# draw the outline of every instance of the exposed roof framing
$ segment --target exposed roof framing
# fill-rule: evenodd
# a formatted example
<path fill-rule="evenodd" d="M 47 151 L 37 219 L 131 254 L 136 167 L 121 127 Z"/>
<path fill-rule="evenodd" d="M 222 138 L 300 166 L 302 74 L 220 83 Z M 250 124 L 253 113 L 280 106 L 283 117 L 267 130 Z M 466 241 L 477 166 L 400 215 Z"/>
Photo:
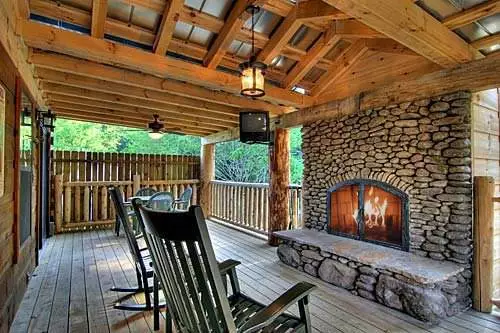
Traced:
<path fill-rule="evenodd" d="M 441 68 L 453 68 L 495 52 L 500 46 L 499 29 L 495 28 L 496 14 L 500 12 L 500 0 L 476 1 L 474 6 L 465 8 L 446 1 L 440 8 L 432 1 L 397 0 L 221 0 L 216 2 L 173 0 L 16 0 L 13 6 L 16 18 L 15 29 L 31 49 L 30 57 L 50 106 L 67 116 L 79 114 L 93 120 L 98 114 L 91 109 L 121 117 L 120 121 L 127 125 L 145 124 L 154 111 L 187 133 L 213 133 L 235 127 L 241 107 L 267 110 L 275 117 L 320 103 L 377 89 L 392 82 L 413 79 Z M 268 64 L 266 94 L 263 99 L 253 100 L 240 96 L 239 64 L 248 59 L 252 34 L 245 9 L 251 3 L 262 8 L 255 27 L 255 44 L 259 60 Z"/>
<path fill-rule="evenodd" d="M 454 67 L 461 63 L 467 62 L 479 57 L 479 53 L 458 36 L 410 0 L 325 0 L 325 1 L 378 31 L 395 40 L 434 62 L 444 67 Z"/>
<path fill-rule="evenodd" d="M 200 100 L 240 108 L 259 108 L 270 112 L 277 115 L 291 111 L 288 108 L 276 105 L 259 100 L 252 100 L 218 90 L 207 89 L 200 86 L 178 81 L 160 78 L 155 76 L 102 64 L 59 54 L 40 51 L 33 51 L 30 56 L 30 60 L 38 68 L 46 68 L 64 72 L 126 85 L 145 88 Z"/>
<path fill-rule="evenodd" d="M 184 0 L 170 0 L 165 6 L 162 17 L 155 40 L 153 47 L 154 52 L 163 56 L 166 52 L 170 43 L 175 27 L 175 25 L 179 18 L 179 16 L 183 6 Z"/>
<path fill-rule="evenodd" d="M 467 25 L 482 18 L 490 16 L 500 12 L 500 0 L 490 0 L 472 7 L 466 10 L 457 13 L 448 17 L 443 20 L 443 24 L 448 28 L 453 30 Z"/>
<path fill-rule="evenodd" d="M 209 68 L 215 69 L 222 59 L 231 43 L 235 38 L 237 33 L 242 29 L 243 25 L 248 17 L 248 14 L 245 9 L 256 1 L 237 0 L 229 14 L 229 15 L 222 28 L 210 48 L 203 61 L 204 65 Z"/>
<path fill-rule="evenodd" d="M 98 39 L 34 22 L 28 21 L 23 24 L 23 37 L 28 46 L 74 56 L 80 58 L 127 68 L 158 76 L 167 77 L 233 93 L 240 93 L 240 81 L 238 76 L 210 69 L 185 61 L 158 55 L 135 48 L 114 42 Z M 301 107 L 307 104 L 308 97 L 276 87 L 268 86 L 266 96 L 262 99 L 277 103 L 297 107 Z"/>
<path fill-rule="evenodd" d="M 107 13 L 108 4 L 108 0 L 92 0 L 92 17 L 91 32 L 91 36 L 98 38 L 104 38 L 104 29 Z"/>
<path fill-rule="evenodd" d="M 348 71 L 355 64 L 357 60 L 361 58 L 368 50 L 365 40 L 362 39 L 355 42 L 350 46 L 344 50 L 341 55 L 339 55 L 325 75 L 321 76 L 316 86 L 312 89 L 311 94 L 314 96 L 318 96 L 324 91 L 341 76 Z"/>

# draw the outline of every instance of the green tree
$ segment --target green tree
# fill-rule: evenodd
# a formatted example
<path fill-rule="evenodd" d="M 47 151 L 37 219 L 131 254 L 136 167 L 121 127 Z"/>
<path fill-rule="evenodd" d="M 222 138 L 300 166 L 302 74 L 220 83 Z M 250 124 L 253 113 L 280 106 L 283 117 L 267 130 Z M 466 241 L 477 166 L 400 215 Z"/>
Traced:
<path fill-rule="evenodd" d="M 158 140 L 151 139 L 146 131 L 117 126 L 84 122 L 62 119 L 58 119 L 55 124 L 54 149 L 61 150 L 108 152 L 145 153 L 181 155 L 200 155 L 201 141 L 199 137 L 167 134 Z M 268 146 L 259 144 L 253 145 L 244 144 L 238 141 L 216 144 L 216 179 L 233 181 L 265 183 L 269 181 L 269 165 Z M 291 172 L 291 183 L 300 184 L 302 180 L 303 170 L 303 164 L 301 148 L 302 140 L 300 128 L 290 130 Z"/>

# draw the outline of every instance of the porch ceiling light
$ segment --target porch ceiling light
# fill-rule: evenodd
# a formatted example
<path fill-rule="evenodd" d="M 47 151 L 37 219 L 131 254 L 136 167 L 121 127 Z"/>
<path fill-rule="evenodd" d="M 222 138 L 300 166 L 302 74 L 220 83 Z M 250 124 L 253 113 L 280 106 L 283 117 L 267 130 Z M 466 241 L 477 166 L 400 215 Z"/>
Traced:
<path fill-rule="evenodd" d="M 162 138 L 164 134 L 165 133 L 153 131 L 150 131 L 148 134 L 150 138 L 154 140 L 158 140 Z"/>
<path fill-rule="evenodd" d="M 252 34 L 252 47 L 250 59 L 246 62 L 240 64 L 241 76 L 241 95 L 254 98 L 265 96 L 264 84 L 265 86 L 265 71 L 267 67 L 264 63 L 256 61 L 254 42 L 255 41 L 254 32 L 254 15 L 260 11 L 259 7 L 253 6 L 249 6 L 246 10 L 251 14 L 252 22 L 251 28 Z"/>

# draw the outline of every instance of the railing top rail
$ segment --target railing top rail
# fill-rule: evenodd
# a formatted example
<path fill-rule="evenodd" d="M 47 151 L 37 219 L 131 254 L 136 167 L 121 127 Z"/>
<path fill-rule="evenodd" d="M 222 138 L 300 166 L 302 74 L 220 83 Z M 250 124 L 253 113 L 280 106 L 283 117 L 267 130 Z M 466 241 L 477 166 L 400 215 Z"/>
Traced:
<path fill-rule="evenodd" d="M 63 185 L 72 187 L 87 186 L 100 186 L 123 185 L 133 185 L 133 180 L 127 180 L 125 181 L 77 181 L 71 182 L 73 181 L 64 182 Z M 191 179 L 187 180 L 163 180 L 145 181 L 141 181 L 140 184 L 151 185 L 179 185 L 196 184 L 200 183 L 198 179 Z"/>
<path fill-rule="evenodd" d="M 210 183 L 232 186 L 248 187 L 261 188 L 268 188 L 270 184 L 266 183 L 254 183 L 240 182 L 224 181 L 218 180 L 214 180 Z M 289 187 L 291 189 L 301 189 L 302 187 L 301 185 L 297 184 L 290 184 Z"/>

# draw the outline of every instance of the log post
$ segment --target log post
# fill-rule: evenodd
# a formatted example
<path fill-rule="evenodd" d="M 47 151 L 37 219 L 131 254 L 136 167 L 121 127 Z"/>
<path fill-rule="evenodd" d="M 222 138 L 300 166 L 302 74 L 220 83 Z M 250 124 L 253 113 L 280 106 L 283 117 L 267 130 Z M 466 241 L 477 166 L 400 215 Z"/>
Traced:
<path fill-rule="evenodd" d="M 61 175 L 55 175 L 54 178 L 55 200 L 55 233 L 57 233 L 61 232 L 63 220 L 63 197 L 62 199 L 63 193 L 63 176 Z"/>
<path fill-rule="evenodd" d="M 136 174 L 134 175 L 133 176 L 133 193 L 134 195 L 140 190 L 141 186 L 141 180 L 140 175 Z"/>
<path fill-rule="evenodd" d="M 487 177 L 479 176 L 474 178 L 474 224 L 473 237 L 474 241 L 473 272 L 473 308 L 478 311 L 490 313 L 492 309 L 493 285 L 493 256 L 494 236 L 493 232 L 494 224 L 494 199 L 495 185 L 493 177 Z"/>
<path fill-rule="evenodd" d="M 289 160 L 290 150 L 289 129 L 276 128 L 275 132 L 274 143 L 269 150 L 270 174 L 269 199 L 269 220 L 268 243 L 275 246 L 278 245 L 278 238 L 272 235 L 273 231 L 286 230 L 289 222 L 289 193 L 288 188 L 290 180 L 290 164 Z"/>
<path fill-rule="evenodd" d="M 210 184 L 213 179 L 214 181 L 215 173 L 215 144 L 203 144 L 201 149 L 200 180 L 200 190 L 199 203 L 206 217 L 211 215 L 210 208 L 210 200 L 211 196 L 210 189 Z"/>

